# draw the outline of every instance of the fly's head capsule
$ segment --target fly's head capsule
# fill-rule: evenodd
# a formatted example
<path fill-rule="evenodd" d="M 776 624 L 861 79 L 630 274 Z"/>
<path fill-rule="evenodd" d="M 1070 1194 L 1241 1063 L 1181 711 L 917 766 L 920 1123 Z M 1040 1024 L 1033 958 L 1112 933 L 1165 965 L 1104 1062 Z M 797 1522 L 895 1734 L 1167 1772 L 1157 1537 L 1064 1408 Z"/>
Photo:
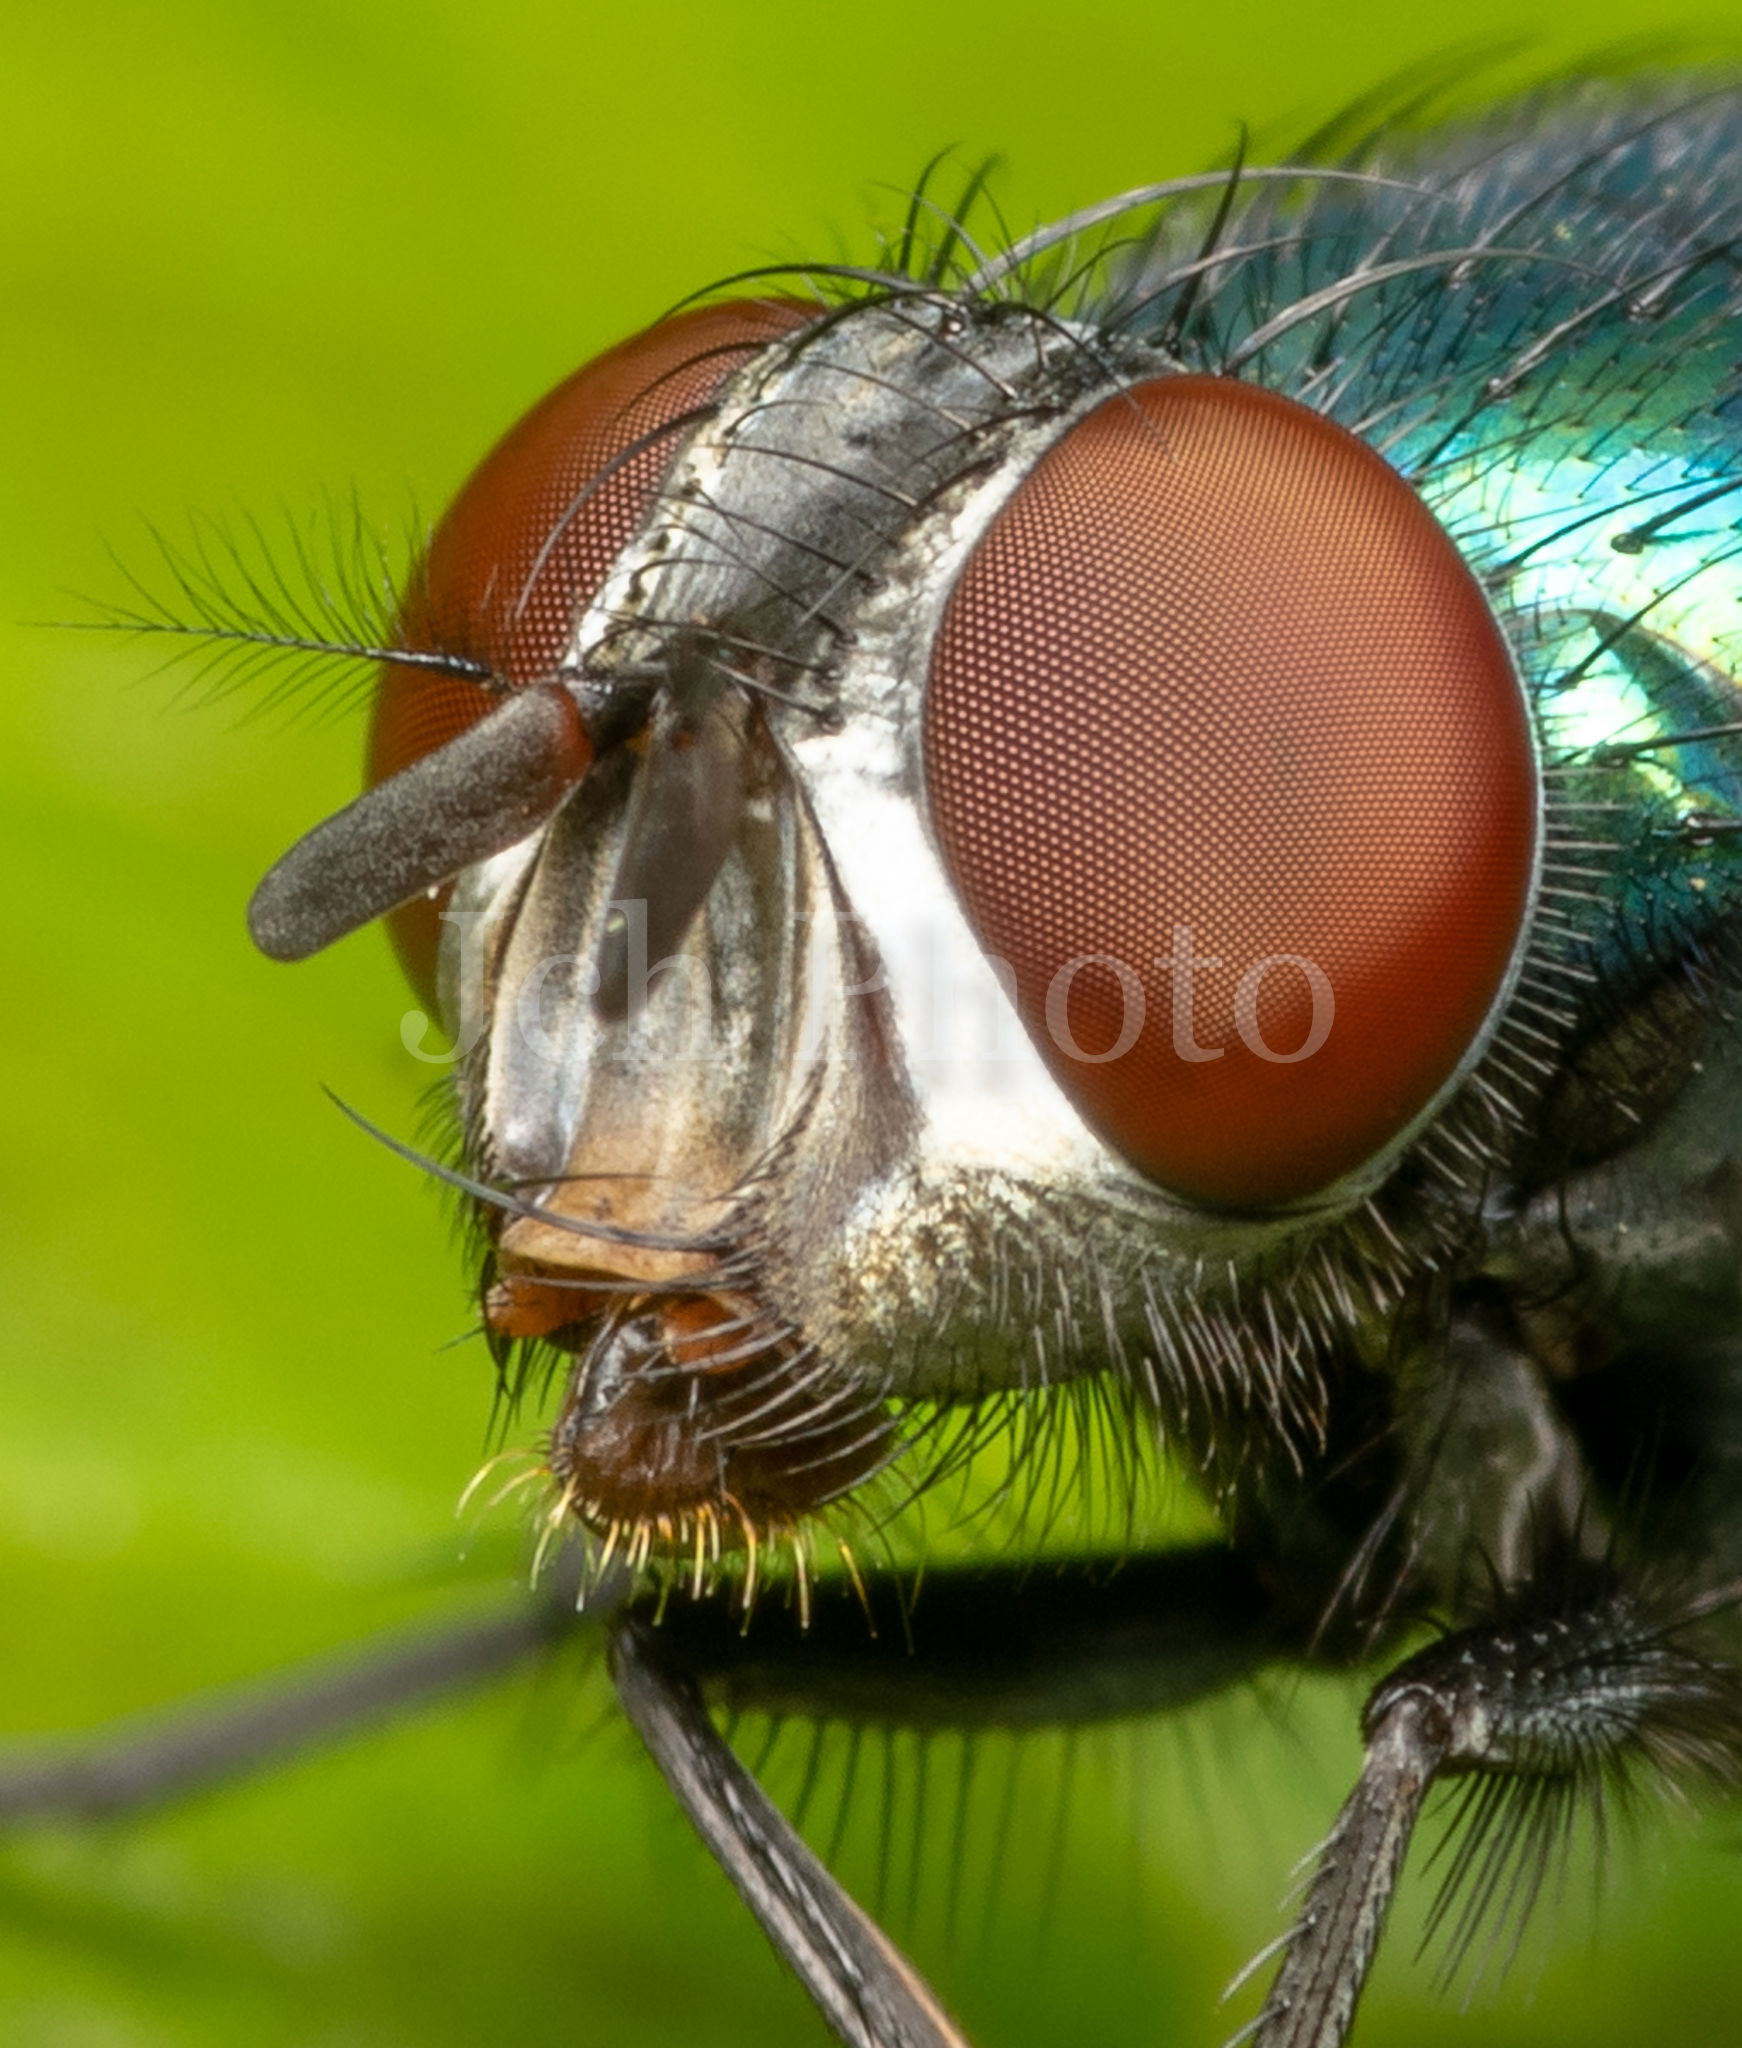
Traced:
<path fill-rule="evenodd" d="M 744 301 L 677 316 L 579 371 L 514 428 L 459 494 L 402 605 L 403 660 L 384 673 L 370 744 L 371 791 L 286 856 L 256 898 L 256 935 L 291 956 L 385 911 L 413 979 L 440 992 L 459 1042 L 467 1177 L 490 1227 L 486 1320 L 499 1343 L 551 1342 L 573 1357 L 547 1457 L 558 1509 L 636 1554 L 713 1560 L 804 1524 L 913 1447 L 919 1417 L 1007 1390 L 1106 1372 L 1188 1431 L 1208 1404 L 1258 1410 L 1279 1434 L 1314 1427 L 1316 1352 L 1355 1333 L 1422 1248 L 1386 1220 L 1386 1187 L 1434 1180 L 1422 1139 L 1452 1120 L 1497 1037 L 1530 939 L 1544 818 L 1531 720 L 1509 651 L 1475 576 L 1408 483 L 1356 435 L 1291 397 L 1187 371 L 1155 343 L 1106 344 L 1027 308 L 916 288 L 845 309 Z"/>

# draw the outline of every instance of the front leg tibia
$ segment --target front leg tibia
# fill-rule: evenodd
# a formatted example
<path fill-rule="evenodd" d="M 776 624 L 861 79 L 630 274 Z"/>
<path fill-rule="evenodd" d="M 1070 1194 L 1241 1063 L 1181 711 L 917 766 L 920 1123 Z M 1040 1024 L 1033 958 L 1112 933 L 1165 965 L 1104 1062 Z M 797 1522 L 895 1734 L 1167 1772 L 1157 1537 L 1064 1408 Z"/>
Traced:
<path fill-rule="evenodd" d="M 1466 1780 L 1428 1932 L 1448 1940 L 1447 1974 L 1454 1970 L 1491 1912 L 1506 1923 L 1492 1929 L 1513 1946 L 1580 1804 L 1601 1801 L 1607 1790 L 1640 1777 L 1663 1788 L 1730 1787 L 1742 1780 L 1742 1673 L 1714 1653 L 1704 1634 L 1714 1615 L 1734 1603 L 1735 1589 L 1669 1602 L 1633 1588 L 1612 1587 L 1577 1602 L 1558 1601 L 1446 1635 L 1399 1666 L 1371 1695 L 1363 1715 L 1364 1769 L 1322 1850 L 1269 1998 L 1249 2032 L 1257 2048 L 1337 2048 L 1348 2035 L 1413 1831 L 1428 1793 L 1441 1780 Z"/>
<path fill-rule="evenodd" d="M 1208 1545 L 1152 1556 L 934 1569 L 918 1588 L 834 1583 L 813 1588 L 806 1609 L 651 1599 L 612 1629 L 612 1669 L 624 1707 L 683 1810 L 781 1956 L 809 1992 L 843 2048 L 969 2048 L 913 1965 L 811 1850 L 730 1749 L 713 1716 L 744 1712 L 921 1732 L 1023 1730 L 1121 1720 L 1179 1707 L 1244 1681 L 1278 1656 L 1304 1654 L 1304 1643 L 1283 1633 L 1277 1604 L 1247 1563 L 1226 1547 Z"/>

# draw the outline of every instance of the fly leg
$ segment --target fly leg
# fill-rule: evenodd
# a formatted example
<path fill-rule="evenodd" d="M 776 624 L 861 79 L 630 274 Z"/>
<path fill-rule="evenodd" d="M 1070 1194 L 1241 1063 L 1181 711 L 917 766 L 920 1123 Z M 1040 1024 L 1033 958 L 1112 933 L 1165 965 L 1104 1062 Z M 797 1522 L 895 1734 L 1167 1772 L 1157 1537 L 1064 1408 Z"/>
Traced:
<path fill-rule="evenodd" d="M 88 1820 L 144 1809 L 273 1764 L 446 1693 L 484 1684 L 533 1657 L 575 1628 L 573 1580 L 564 1589 L 519 1600 L 495 1613 L 426 1630 L 364 1651 L 325 1659 L 281 1679 L 236 1688 L 169 1713 L 144 1715 L 83 1739 L 19 1745 L 0 1751 L 0 1825 L 62 1818 Z"/>
<path fill-rule="evenodd" d="M 628 1620 L 614 1632 L 610 1662 L 621 1702 L 684 1811 L 780 1954 L 809 1992 L 844 2048 L 970 2048 L 912 1964 L 834 1879 L 737 1758 L 714 1724 L 694 1679 L 674 1668 L 651 1627 Z"/>
<path fill-rule="evenodd" d="M 1257 2048 L 1340 2048 L 1350 2029 L 1414 1828 L 1429 1790 L 1442 1779 L 1481 1779 L 1459 1814 L 1465 1838 L 1455 1846 L 1435 1920 L 1456 1912 L 1451 1938 L 1461 1951 L 1488 1908 L 1509 1919 L 1514 1940 L 1582 1798 L 1600 1797 L 1604 1784 L 1640 1767 L 1666 1789 L 1700 1782 L 1733 1787 L 1742 1776 L 1742 1672 L 1715 1656 L 1702 1641 L 1702 1623 L 1737 1597 L 1729 1589 L 1673 1608 L 1620 1589 L 1533 1619 L 1516 1618 L 1452 1633 L 1401 1664 L 1371 1695 L 1363 1715 L 1365 1765 L 1324 1846 L 1265 2007 L 1241 2037 Z"/>
<path fill-rule="evenodd" d="M 844 1592 L 819 1589 L 808 1622 L 790 1613 L 759 1615 L 751 1627 L 717 1605 L 671 1605 L 657 1624 L 631 1612 L 615 1624 L 610 1660 L 622 1703 L 689 1819 L 845 2048 L 967 2048 L 967 2042 L 909 1961 L 834 1879 L 738 1760 L 717 1727 L 708 1706 L 913 1728 L 1020 1729 L 1118 1718 L 1178 1706 L 1247 1678 L 1281 1651 L 1272 1601 L 1241 1560 L 1226 1549 L 1208 1547 L 1127 1561 L 945 1570 L 927 1574 L 922 1598 L 901 1617 L 872 1617 Z"/>

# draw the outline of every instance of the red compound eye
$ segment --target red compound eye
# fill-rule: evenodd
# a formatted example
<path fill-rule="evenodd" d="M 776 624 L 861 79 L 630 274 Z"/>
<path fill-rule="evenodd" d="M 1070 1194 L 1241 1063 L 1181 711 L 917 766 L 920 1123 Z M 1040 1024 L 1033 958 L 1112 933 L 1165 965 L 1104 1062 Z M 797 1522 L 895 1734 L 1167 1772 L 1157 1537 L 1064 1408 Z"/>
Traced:
<path fill-rule="evenodd" d="M 982 945 L 1010 965 L 1023 1024 L 1082 1115 L 1124 1158 L 1162 1185 L 1210 1204 L 1257 1208 L 1306 1197 L 1368 1160 L 1414 1121 L 1464 1063 L 1505 982 L 1529 906 L 1540 822 L 1530 720 L 1505 642 L 1460 554 L 1403 479 L 1356 437 L 1291 400 L 1226 379 L 1182 375 L 1150 382 L 1099 407 L 1048 453 L 993 523 L 952 591 L 933 653 L 923 729 L 928 797 L 938 843 Z"/>
<path fill-rule="evenodd" d="M 470 657 L 513 686 L 550 674 L 573 627 L 576 601 L 596 588 L 644 516 L 672 455 L 672 439 L 658 433 L 710 398 L 747 356 L 815 316 L 815 308 L 778 300 L 730 302 L 676 315 L 599 356 L 554 389 L 515 425 L 475 470 L 442 520 L 402 603 L 398 637 L 406 648 Z M 373 786 L 456 736 L 500 701 L 491 691 L 466 681 L 389 665 L 380 679 L 368 745 L 367 780 Z M 390 914 L 390 927 L 408 975 L 429 995 L 439 928 L 440 902 L 418 900 Z M 649 435 L 656 437 L 601 479 L 601 473 Z"/>

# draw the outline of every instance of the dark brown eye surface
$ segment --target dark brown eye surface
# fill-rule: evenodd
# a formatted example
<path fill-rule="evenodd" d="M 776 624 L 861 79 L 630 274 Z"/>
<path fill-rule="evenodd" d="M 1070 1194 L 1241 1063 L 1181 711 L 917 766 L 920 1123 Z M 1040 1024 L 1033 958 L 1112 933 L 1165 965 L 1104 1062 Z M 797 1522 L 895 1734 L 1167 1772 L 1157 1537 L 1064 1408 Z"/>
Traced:
<path fill-rule="evenodd" d="M 576 601 L 596 588 L 647 512 L 672 455 L 672 437 L 659 432 L 707 401 L 747 356 L 815 316 L 815 308 L 776 300 L 730 302 L 678 314 L 592 360 L 533 407 L 479 464 L 441 521 L 403 599 L 398 635 L 406 648 L 463 656 L 484 663 L 499 680 L 518 687 L 551 673 L 573 627 Z M 500 699 L 494 691 L 463 680 L 391 665 L 382 672 L 368 741 L 367 780 L 378 783 L 469 728 Z M 390 926 L 408 974 L 429 993 L 441 904 L 421 899 L 391 913 Z"/>
<path fill-rule="evenodd" d="M 1306 1197 L 1359 1166 L 1409 1126 L 1461 1067 L 1503 988 L 1529 907 L 1539 830 L 1538 782 L 1528 713 L 1504 639 L 1459 552 L 1406 483 L 1361 440 L 1290 399 L 1226 379 L 1183 375 L 1147 383 L 1100 406 L 1049 452 L 995 520 L 952 591 L 933 652 L 922 735 L 933 830 L 978 938 L 1010 968 L 1023 1024 L 1083 1117 L 1118 1153 L 1165 1187 L 1213 1204 L 1263 1207 Z"/>

